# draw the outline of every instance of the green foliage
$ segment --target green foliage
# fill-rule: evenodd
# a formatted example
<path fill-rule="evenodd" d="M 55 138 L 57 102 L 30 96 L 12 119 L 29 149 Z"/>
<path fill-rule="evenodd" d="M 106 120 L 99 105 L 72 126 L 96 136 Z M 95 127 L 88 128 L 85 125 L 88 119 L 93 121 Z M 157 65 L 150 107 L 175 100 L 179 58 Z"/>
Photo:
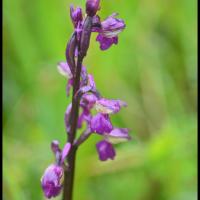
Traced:
<path fill-rule="evenodd" d="M 161 1 L 117 0 L 102 0 L 100 15 L 104 18 L 111 13 L 117 11 L 125 21 L 127 26 L 124 32 L 120 34 L 119 44 L 104 52 L 100 51 L 94 35 L 92 37 L 91 46 L 84 64 L 94 76 L 97 86 L 104 96 L 110 98 L 120 98 L 128 103 L 128 107 L 112 118 L 114 125 L 121 127 L 129 127 L 134 138 L 131 142 L 117 145 L 117 160 L 101 163 L 98 159 L 95 148 L 95 142 L 100 138 L 93 136 L 80 148 L 77 159 L 76 181 L 74 195 L 76 200 L 119 200 L 123 199 L 130 200 L 197 200 L 197 152 L 196 90 L 197 86 L 197 24 L 196 1 L 176 0 Z M 27 1 L 23 0 L 4 0 L 3 9 L 3 110 L 3 200 L 9 200 L 44 199 L 40 186 L 40 179 L 44 170 L 54 159 L 49 146 L 51 140 L 58 139 L 64 145 L 66 138 L 63 118 L 66 107 L 71 99 L 66 97 L 65 92 L 66 80 L 57 73 L 56 66 L 57 62 L 65 59 L 64 53 L 67 41 L 72 31 L 72 25 L 68 14 L 70 2 L 76 5 L 84 5 L 84 0 L 62 0 L 58 1 L 44 0 Z"/>

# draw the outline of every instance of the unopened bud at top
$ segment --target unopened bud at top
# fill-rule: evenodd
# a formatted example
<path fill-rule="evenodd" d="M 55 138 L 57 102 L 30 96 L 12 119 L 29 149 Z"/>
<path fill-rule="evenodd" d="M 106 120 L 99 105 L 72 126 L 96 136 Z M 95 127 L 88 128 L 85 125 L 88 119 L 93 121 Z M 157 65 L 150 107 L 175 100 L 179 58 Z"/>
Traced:
<path fill-rule="evenodd" d="M 86 3 L 86 12 L 89 16 L 93 17 L 99 9 L 100 8 L 99 3 L 100 5 L 100 0 L 87 0 Z"/>

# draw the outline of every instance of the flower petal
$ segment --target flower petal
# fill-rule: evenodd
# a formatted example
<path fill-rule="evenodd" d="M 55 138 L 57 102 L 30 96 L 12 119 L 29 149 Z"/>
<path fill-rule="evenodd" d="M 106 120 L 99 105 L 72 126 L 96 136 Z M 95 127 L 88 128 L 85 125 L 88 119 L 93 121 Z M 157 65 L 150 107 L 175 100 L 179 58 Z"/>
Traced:
<path fill-rule="evenodd" d="M 99 156 L 99 158 L 101 161 L 105 161 L 109 159 L 112 159 L 113 160 L 115 156 L 116 155 L 115 150 L 112 145 L 113 144 L 111 144 L 108 142 L 104 140 L 101 141 L 96 144 L 96 148 Z"/>
<path fill-rule="evenodd" d="M 124 142 L 130 140 L 131 140 L 131 138 L 128 134 L 129 130 L 126 128 L 114 128 L 110 133 L 105 135 L 105 140 L 113 144 L 118 144 L 116 143 Z"/>
<path fill-rule="evenodd" d="M 66 59 L 72 74 L 73 75 L 75 71 L 75 53 L 77 46 L 77 36 L 76 32 L 74 32 L 71 37 L 67 45 L 66 50 Z"/>
<path fill-rule="evenodd" d="M 60 74 L 64 76 L 69 79 L 71 79 L 73 77 L 70 69 L 68 64 L 66 63 L 68 62 L 60 62 L 57 66 L 57 68 Z"/>
<path fill-rule="evenodd" d="M 113 128 L 113 127 L 110 120 L 108 115 L 103 115 L 105 114 L 98 113 L 97 115 L 93 116 L 90 123 L 91 131 L 96 133 L 101 134 L 109 133 Z"/>
<path fill-rule="evenodd" d="M 97 39 L 96 37 L 96 42 L 97 40 L 100 44 L 100 49 L 103 50 L 107 50 L 110 46 L 111 48 L 112 44 L 117 44 L 118 42 L 118 38 L 117 36 L 112 38 L 108 38 L 102 35 L 103 34 L 98 34 Z"/>
<path fill-rule="evenodd" d="M 66 143 L 62 151 L 61 162 L 62 163 L 63 163 L 70 150 L 71 146 L 72 145 L 68 142 L 69 143 Z"/>
<path fill-rule="evenodd" d="M 75 9 L 72 4 L 70 7 L 70 13 L 71 19 L 74 25 L 75 28 L 76 26 L 77 28 L 78 22 L 82 21 L 83 17 L 82 19 L 82 9 L 79 7 L 78 7 Z"/>
<path fill-rule="evenodd" d="M 115 37 L 125 28 L 125 24 L 123 20 L 121 19 L 116 18 L 114 17 L 118 14 L 117 13 L 113 13 L 112 15 L 107 18 L 102 22 L 101 23 L 101 33 L 102 33 L 104 37 L 111 38 Z"/>
<path fill-rule="evenodd" d="M 104 114 L 108 114 L 115 113 L 119 112 L 122 106 L 126 106 L 126 103 L 120 100 L 116 100 L 101 98 L 102 99 L 97 100 L 95 104 L 95 107 L 97 111 L 102 113 Z"/>
<path fill-rule="evenodd" d="M 93 77 L 91 74 L 88 74 L 88 85 L 92 87 L 90 88 L 96 89 L 96 85 Z"/>

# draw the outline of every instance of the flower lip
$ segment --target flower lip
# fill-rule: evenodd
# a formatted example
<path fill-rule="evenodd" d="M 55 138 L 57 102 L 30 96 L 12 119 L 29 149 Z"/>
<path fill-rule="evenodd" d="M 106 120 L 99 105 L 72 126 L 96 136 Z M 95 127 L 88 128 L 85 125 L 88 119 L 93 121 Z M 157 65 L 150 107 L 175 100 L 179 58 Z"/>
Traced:
<path fill-rule="evenodd" d="M 104 140 L 101 141 L 96 144 L 96 148 L 99 156 L 99 158 L 101 161 L 105 161 L 109 159 L 113 160 L 115 156 L 116 155 L 115 150 L 112 145 L 112 144 Z"/>
<path fill-rule="evenodd" d="M 100 44 L 100 48 L 102 51 L 106 50 L 112 46 L 112 44 L 118 44 L 118 38 L 117 36 L 115 37 L 110 38 L 106 37 L 102 34 L 101 33 L 97 35 L 96 42 L 97 40 Z"/>

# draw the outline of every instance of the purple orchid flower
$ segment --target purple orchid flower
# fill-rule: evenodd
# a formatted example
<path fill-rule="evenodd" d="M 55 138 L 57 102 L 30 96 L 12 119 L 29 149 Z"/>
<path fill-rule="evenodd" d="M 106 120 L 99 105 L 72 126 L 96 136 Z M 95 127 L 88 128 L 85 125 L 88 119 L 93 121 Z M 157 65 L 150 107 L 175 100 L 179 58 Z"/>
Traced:
<path fill-rule="evenodd" d="M 104 37 L 111 38 L 118 36 L 119 33 L 125 28 L 125 24 L 123 20 L 121 19 L 114 18 L 119 14 L 115 13 L 114 13 L 102 22 L 101 23 L 101 33 Z"/>
<path fill-rule="evenodd" d="M 111 114 L 116 113 L 120 111 L 121 107 L 124 107 L 128 105 L 124 102 L 120 100 L 111 100 L 103 98 L 102 98 L 98 100 L 97 100 L 95 104 L 95 107 L 98 112 L 105 114 Z"/>
<path fill-rule="evenodd" d="M 105 161 L 109 159 L 111 159 L 113 160 L 116 154 L 114 149 L 113 144 L 115 144 L 126 141 L 131 139 L 131 138 L 128 134 L 128 129 L 124 128 L 115 128 L 109 133 L 105 133 L 103 134 L 104 138 L 105 139 L 101 141 L 96 144 L 97 151 L 99 156 L 99 158 L 101 161 Z"/>
<path fill-rule="evenodd" d="M 71 145 L 70 143 L 66 143 L 66 144 L 61 152 L 61 150 L 59 147 L 59 143 L 57 140 L 53 140 L 51 144 L 51 148 L 54 153 L 56 157 L 56 163 L 54 164 L 49 165 L 47 169 L 45 171 L 41 179 L 41 183 L 44 194 L 47 198 L 50 198 L 58 196 L 62 188 L 62 185 L 61 180 L 63 176 L 64 173 L 63 166 L 64 161 L 70 151 Z"/>
<path fill-rule="evenodd" d="M 115 18 L 116 15 L 118 14 L 114 13 L 101 23 L 101 29 L 95 29 L 93 30 L 99 32 L 99 33 L 96 39 L 100 44 L 100 46 L 101 50 L 105 50 L 109 48 L 112 44 L 118 44 L 118 34 L 125 28 L 125 24 L 123 20 Z"/>
<path fill-rule="evenodd" d="M 59 194 L 62 188 L 62 183 L 61 185 L 60 181 L 63 175 L 63 169 L 62 167 L 55 164 L 51 164 L 45 171 L 44 174 L 41 179 L 41 183 L 43 191 L 44 191 L 44 195 L 48 198 L 55 197 Z"/>

